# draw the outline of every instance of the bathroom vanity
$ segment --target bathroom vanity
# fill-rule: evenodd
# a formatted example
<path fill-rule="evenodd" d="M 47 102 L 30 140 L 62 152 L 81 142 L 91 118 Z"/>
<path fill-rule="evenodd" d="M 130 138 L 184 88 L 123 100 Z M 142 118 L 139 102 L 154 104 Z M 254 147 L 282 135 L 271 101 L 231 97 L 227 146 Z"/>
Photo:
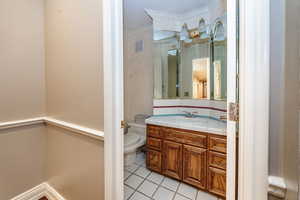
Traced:
<path fill-rule="evenodd" d="M 226 194 L 226 127 L 226 123 L 220 122 L 210 119 L 189 119 L 182 117 L 153 117 L 147 120 L 147 159 L 146 164 L 148 169 L 172 178 L 179 180 L 220 197 L 225 198 Z M 214 124 L 214 126 L 208 126 L 208 124 Z M 209 133 L 207 126 L 210 130 Z"/>
<path fill-rule="evenodd" d="M 146 120 L 147 128 L 147 168 L 164 175 L 178 180 L 225 199 L 226 195 L 226 122 L 227 110 L 227 42 L 226 13 L 213 20 L 199 19 L 196 23 L 191 24 L 187 23 L 176 29 L 177 23 L 168 21 L 168 28 L 162 24 L 154 27 L 154 38 L 153 42 L 154 52 L 154 88 L 153 117 Z M 147 11 L 153 19 L 157 21 L 153 24 L 159 24 L 162 20 L 155 13 Z M 196 29 L 192 29 L 193 24 L 199 25 Z"/>

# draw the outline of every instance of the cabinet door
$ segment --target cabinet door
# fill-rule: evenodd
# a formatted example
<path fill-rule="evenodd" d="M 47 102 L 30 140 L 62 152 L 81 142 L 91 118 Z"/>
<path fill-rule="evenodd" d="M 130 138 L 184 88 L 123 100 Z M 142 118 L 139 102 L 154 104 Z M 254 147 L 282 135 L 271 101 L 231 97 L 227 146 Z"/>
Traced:
<path fill-rule="evenodd" d="M 207 150 L 202 148 L 189 146 L 188 145 L 184 145 L 183 150 L 183 181 L 190 184 L 202 189 L 206 189 L 206 184 L 207 180 L 206 176 L 207 164 Z"/>
<path fill-rule="evenodd" d="M 168 141 L 164 141 L 163 146 L 163 174 L 164 174 L 170 177 L 180 180 L 182 179 L 182 144 L 177 143 Z"/>
<path fill-rule="evenodd" d="M 160 152 L 148 149 L 147 151 L 147 155 L 146 160 L 147 168 L 153 171 L 155 171 L 161 173 L 162 171 L 162 156 Z"/>
<path fill-rule="evenodd" d="M 219 169 L 211 167 L 209 167 L 208 170 L 208 190 L 212 193 L 225 197 L 226 195 L 226 171 L 224 170 Z"/>

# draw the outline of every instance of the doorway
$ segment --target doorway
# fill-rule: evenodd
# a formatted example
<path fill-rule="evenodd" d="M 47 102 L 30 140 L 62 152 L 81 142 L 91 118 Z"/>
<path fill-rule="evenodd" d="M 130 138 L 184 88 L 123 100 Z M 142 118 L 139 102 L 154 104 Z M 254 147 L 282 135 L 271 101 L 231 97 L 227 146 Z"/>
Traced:
<path fill-rule="evenodd" d="M 257 50 L 261 48 L 269 52 L 265 45 L 268 40 L 268 8 L 268 0 L 261 3 L 254 1 L 249 2 L 241 1 L 241 21 L 245 22 L 241 28 L 240 36 L 242 49 L 241 54 L 240 61 L 247 70 L 247 78 L 244 77 L 245 71 L 240 69 L 240 78 L 244 80 L 241 85 L 241 104 L 240 131 L 243 133 L 240 138 L 239 175 L 239 199 L 252 199 L 255 197 L 261 197 L 266 196 L 266 183 L 249 177 L 266 177 L 265 170 L 267 167 L 265 156 L 268 152 L 263 148 L 267 142 L 265 134 L 267 127 L 261 123 L 268 119 L 268 115 L 262 115 L 260 118 L 261 122 L 252 115 L 254 108 L 264 108 L 268 107 L 266 101 L 262 101 L 268 93 L 266 89 L 268 85 L 268 72 L 261 73 L 261 69 L 265 69 L 268 58 L 268 53 L 263 56 L 259 55 Z M 123 156 L 124 152 L 122 147 L 123 141 L 123 96 L 123 64 L 122 60 L 123 34 L 122 14 L 123 12 L 122 1 L 118 0 L 104 3 L 104 27 L 106 28 L 104 34 L 104 55 L 106 67 L 104 72 L 107 76 L 105 83 L 105 94 L 106 104 L 105 121 L 106 126 L 105 130 L 106 136 L 106 163 L 107 168 L 106 183 L 106 199 L 123 199 Z M 226 168 L 230 169 L 227 174 L 227 199 L 235 199 L 236 193 L 236 184 L 235 175 L 236 159 L 235 155 L 236 149 L 236 123 L 230 120 L 227 124 L 227 131 L 233 132 L 228 137 L 228 145 L 227 152 L 229 155 Z M 230 66 L 236 66 L 237 45 L 236 41 L 237 30 L 236 26 L 237 22 L 237 1 L 228 1 L 227 8 L 233 12 L 228 12 L 228 33 L 234 33 L 234 37 L 228 38 L 228 46 L 231 51 L 228 51 L 228 66 L 228 73 L 236 72 L 236 67 L 229 67 Z M 255 95 L 248 95 L 254 90 L 243 90 L 254 84 L 253 79 L 256 79 L 255 85 L 257 84 L 264 87 L 256 88 L 255 93 L 259 92 L 260 96 L 251 108 L 245 101 L 250 103 Z M 255 172 L 251 170 L 246 172 L 246 164 L 254 166 L 260 164 L 263 170 L 258 172 Z M 260 149 L 263 156 L 256 156 L 251 145 L 255 141 L 260 141 L 255 147 Z M 233 73 L 235 77 L 228 80 L 227 87 L 231 88 L 236 88 L 236 73 Z M 249 38 L 254 38 L 258 41 L 260 45 L 251 45 L 243 46 Z M 249 34 L 249 26 L 254 30 L 259 27 L 263 30 L 261 35 Z M 257 61 L 254 68 L 260 67 L 260 73 L 256 70 L 246 66 L 250 66 L 253 60 Z M 227 99 L 235 103 L 237 98 L 228 92 Z M 249 127 L 251 125 L 259 130 L 260 136 Z M 263 18 L 252 17 L 260 13 Z M 180 93 L 187 96 L 192 93 Z M 249 61 L 249 54 L 253 59 Z M 255 198 L 253 199 L 266 199 L 264 198 Z M 260 144 L 262 140 L 265 144 Z M 252 9 L 257 7 L 260 9 Z M 254 19 L 254 23 L 250 22 Z"/>

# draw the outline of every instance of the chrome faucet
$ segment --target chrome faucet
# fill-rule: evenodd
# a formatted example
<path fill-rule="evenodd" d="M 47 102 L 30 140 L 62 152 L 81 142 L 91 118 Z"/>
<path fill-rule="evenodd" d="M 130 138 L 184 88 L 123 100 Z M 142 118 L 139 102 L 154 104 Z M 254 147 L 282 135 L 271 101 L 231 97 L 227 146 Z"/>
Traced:
<path fill-rule="evenodd" d="M 227 121 L 227 115 L 221 115 L 223 116 L 219 116 L 219 119 L 223 121 Z"/>
<path fill-rule="evenodd" d="M 190 118 L 195 118 L 196 116 L 197 115 L 194 115 L 198 113 L 196 112 L 182 111 L 185 113 L 185 117 Z"/>

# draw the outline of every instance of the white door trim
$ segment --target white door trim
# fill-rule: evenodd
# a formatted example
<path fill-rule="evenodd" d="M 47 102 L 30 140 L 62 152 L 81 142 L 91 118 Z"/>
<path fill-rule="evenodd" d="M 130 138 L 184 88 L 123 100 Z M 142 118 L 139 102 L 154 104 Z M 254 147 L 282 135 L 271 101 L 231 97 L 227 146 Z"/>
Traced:
<path fill-rule="evenodd" d="M 229 104 L 232 103 L 237 103 L 237 58 L 237 34 L 238 36 L 237 30 L 238 26 L 237 15 L 237 0 L 227 0 L 227 89 L 227 110 L 229 111 Z M 236 165 L 237 159 L 236 160 L 237 143 L 236 136 L 237 130 L 237 124 L 235 121 L 231 121 L 227 120 L 227 159 L 226 182 L 226 199 L 231 200 L 235 199 L 236 195 Z M 229 119 L 229 113 L 227 111 L 227 119 Z"/>
<path fill-rule="evenodd" d="M 123 199 L 123 130 L 121 127 L 121 122 L 123 119 L 123 54 L 123 0 L 102 0 L 103 8 L 102 12 L 103 26 L 103 60 L 104 92 L 104 130 L 105 134 L 104 136 L 105 140 L 104 145 L 105 153 L 104 151 L 105 161 L 104 165 L 105 167 L 105 200 L 119 200 Z"/>
<path fill-rule="evenodd" d="M 269 78 L 270 74 L 269 70 L 270 48 L 270 0 L 240 0 L 240 90 L 240 112 L 239 157 L 239 186 L 238 195 L 240 200 L 251 200 L 255 199 L 263 200 L 267 199 L 268 183 L 268 144 L 269 122 Z"/>

